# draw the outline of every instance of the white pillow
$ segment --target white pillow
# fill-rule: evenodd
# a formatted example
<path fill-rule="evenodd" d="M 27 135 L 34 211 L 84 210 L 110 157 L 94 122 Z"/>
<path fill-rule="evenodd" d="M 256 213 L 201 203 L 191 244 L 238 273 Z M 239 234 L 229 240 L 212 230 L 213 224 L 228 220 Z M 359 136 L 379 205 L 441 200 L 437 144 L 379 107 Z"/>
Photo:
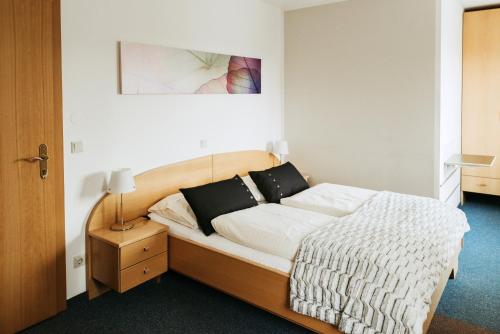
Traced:
<path fill-rule="evenodd" d="M 174 221 L 178 223 L 193 229 L 198 229 L 198 226 L 195 214 L 192 210 L 182 193 L 176 193 L 166 197 L 152 206 L 147 210 L 150 212 L 155 213 L 163 217 Z"/>
<path fill-rule="evenodd" d="M 257 186 L 254 182 L 249 175 L 242 177 L 242 179 L 245 184 L 249 189 L 254 198 L 259 204 L 267 202 L 266 201 L 264 195 L 260 192 Z"/>

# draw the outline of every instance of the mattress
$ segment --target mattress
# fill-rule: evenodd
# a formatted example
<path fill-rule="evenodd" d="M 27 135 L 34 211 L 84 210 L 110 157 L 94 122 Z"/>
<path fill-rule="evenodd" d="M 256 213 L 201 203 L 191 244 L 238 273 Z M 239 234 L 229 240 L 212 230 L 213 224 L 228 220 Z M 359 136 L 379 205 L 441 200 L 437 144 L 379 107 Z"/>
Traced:
<path fill-rule="evenodd" d="M 185 239 L 217 250 L 223 252 L 231 254 L 249 261 L 278 271 L 286 274 L 290 273 L 294 263 L 288 259 L 263 252 L 231 241 L 216 233 L 206 237 L 201 230 L 189 228 L 173 221 L 162 217 L 154 213 L 150 213 L 148 217 L 157 222 L 169 226 L 169 235 Z"/>
<path fill-rule="evenodd" d="M 281 199 L 281 204 L 286 206 L 308 210 L 317 212 L 337 217 L 341 217 L 352 213 L 364 203 L 379 192 L 367 189 L 348 186 L 327 183 L 323 183 L 314 186 L 290 197 Z"/>
<path fill-rule="evenodd" d="M 285 206 L 277 204 L 262 204 L 246 209 L 237 211 L 219 216 L 212 220 L 212 225 L 218 234 L 232 241 L 250 248 L 290 260 L 294 260 L 302 241 L 307 235 L 321 227 L 328 224 L 338 219 L 333 217 L 319 213 Z"/>

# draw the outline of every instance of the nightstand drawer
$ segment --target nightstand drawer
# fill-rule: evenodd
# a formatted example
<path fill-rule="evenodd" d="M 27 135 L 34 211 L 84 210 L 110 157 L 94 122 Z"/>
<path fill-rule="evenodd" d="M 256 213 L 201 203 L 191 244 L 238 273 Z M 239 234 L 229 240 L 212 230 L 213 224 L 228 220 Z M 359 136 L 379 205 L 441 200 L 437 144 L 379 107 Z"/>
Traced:
<path fill-rule="evenodd" d="M 500 179 L 496 179 L 480 177 L 468 176 L 462 176 L 462 191 L 480 193 L 494 195 L 500 195 Z"/>
<path fill-rule="evenodd" d="M 135 265 L 121 271 L 120 276 L 120 292 L 124 292 L 167 271 L 168 266 L 167 261 L 167 253 L 165 252 L 151 258 L 141 262 Z"/>
<path fill-rule="evenodd" d="M 149 237 L 126 246 L 120 249 L 120 269 L 124 269 L 136 264 L 142 261 L 150 258 L 163 252 L 167 251 L 167 234 L 168 233 L 165 232 Z"/>

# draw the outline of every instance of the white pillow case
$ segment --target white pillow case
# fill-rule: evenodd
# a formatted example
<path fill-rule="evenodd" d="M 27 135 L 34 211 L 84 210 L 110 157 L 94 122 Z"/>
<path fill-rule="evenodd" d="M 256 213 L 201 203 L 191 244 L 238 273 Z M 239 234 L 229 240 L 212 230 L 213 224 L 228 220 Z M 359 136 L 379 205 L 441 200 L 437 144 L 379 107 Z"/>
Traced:
<path fill-rule="evenodd" d="M 198 229 L 198 226 L 195 214 L 192 210 L 182 193 L 176 193 L 166 197 L 149 208 L 148 211 L 152 213 L 155 213 L 163 217 L 174 221 L 187 227 L 194 229 Z"/>
<path fill-rule="evenodd" d="M 217 217 L 212 220 L 212 225 L 219 234 L 232 241 L 245 246 L 290 260 L 294 259 L 303 239 L 309 234 L 320 227 L 337 221 L 331 216 L 272 203 L 270 204 L 264 204 L 222 215 Z"/>
<path fill-rule="evenodd" d="M 283 205 L 317 212 L 337 217 L 341 217 L 352 213 L 360 207 L 365 202 L 375 195 L 377 191 L 362 188 L 326 183 L 322 183 L 298 193 L 290 197 L 281 199 L 280 203 Z"/>
<path fill-rule="evenodd" d="M 267 202 L 266 201 L 264 195 L 260 192 L 256 185 L 249 175 L 242 177 L 242 179 L 246 186 L 248 187 L 254 198 L 259 204 Z"/>

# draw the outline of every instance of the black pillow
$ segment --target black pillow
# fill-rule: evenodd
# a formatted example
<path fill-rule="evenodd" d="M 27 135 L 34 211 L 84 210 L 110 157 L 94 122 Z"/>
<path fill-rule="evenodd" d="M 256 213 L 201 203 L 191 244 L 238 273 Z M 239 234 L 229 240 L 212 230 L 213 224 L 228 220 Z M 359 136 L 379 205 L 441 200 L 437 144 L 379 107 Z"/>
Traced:
<path fill-rule="evenodd" d="M 264 196 L 267 202 L 274 203 L 279 203 L 281 198 L 288 197 L 309 188 L 309 185 L 294 165 L 289 162 L 285 163 L 285 164 L 262 171 L 251 171 L 248 173 L 260 191 Z"/>
<path fill-rule="evenodd" d="M 191 207 L 203 232 L 207 236 L 215 232 L 210 221 L 218 216 L 235 211 L 244 209 L 258 205 L 257 201 L 254 198 L 249 189 L 238 175 L 233 178 L 195 187 L 180 189 L 185 198 Z"/>

